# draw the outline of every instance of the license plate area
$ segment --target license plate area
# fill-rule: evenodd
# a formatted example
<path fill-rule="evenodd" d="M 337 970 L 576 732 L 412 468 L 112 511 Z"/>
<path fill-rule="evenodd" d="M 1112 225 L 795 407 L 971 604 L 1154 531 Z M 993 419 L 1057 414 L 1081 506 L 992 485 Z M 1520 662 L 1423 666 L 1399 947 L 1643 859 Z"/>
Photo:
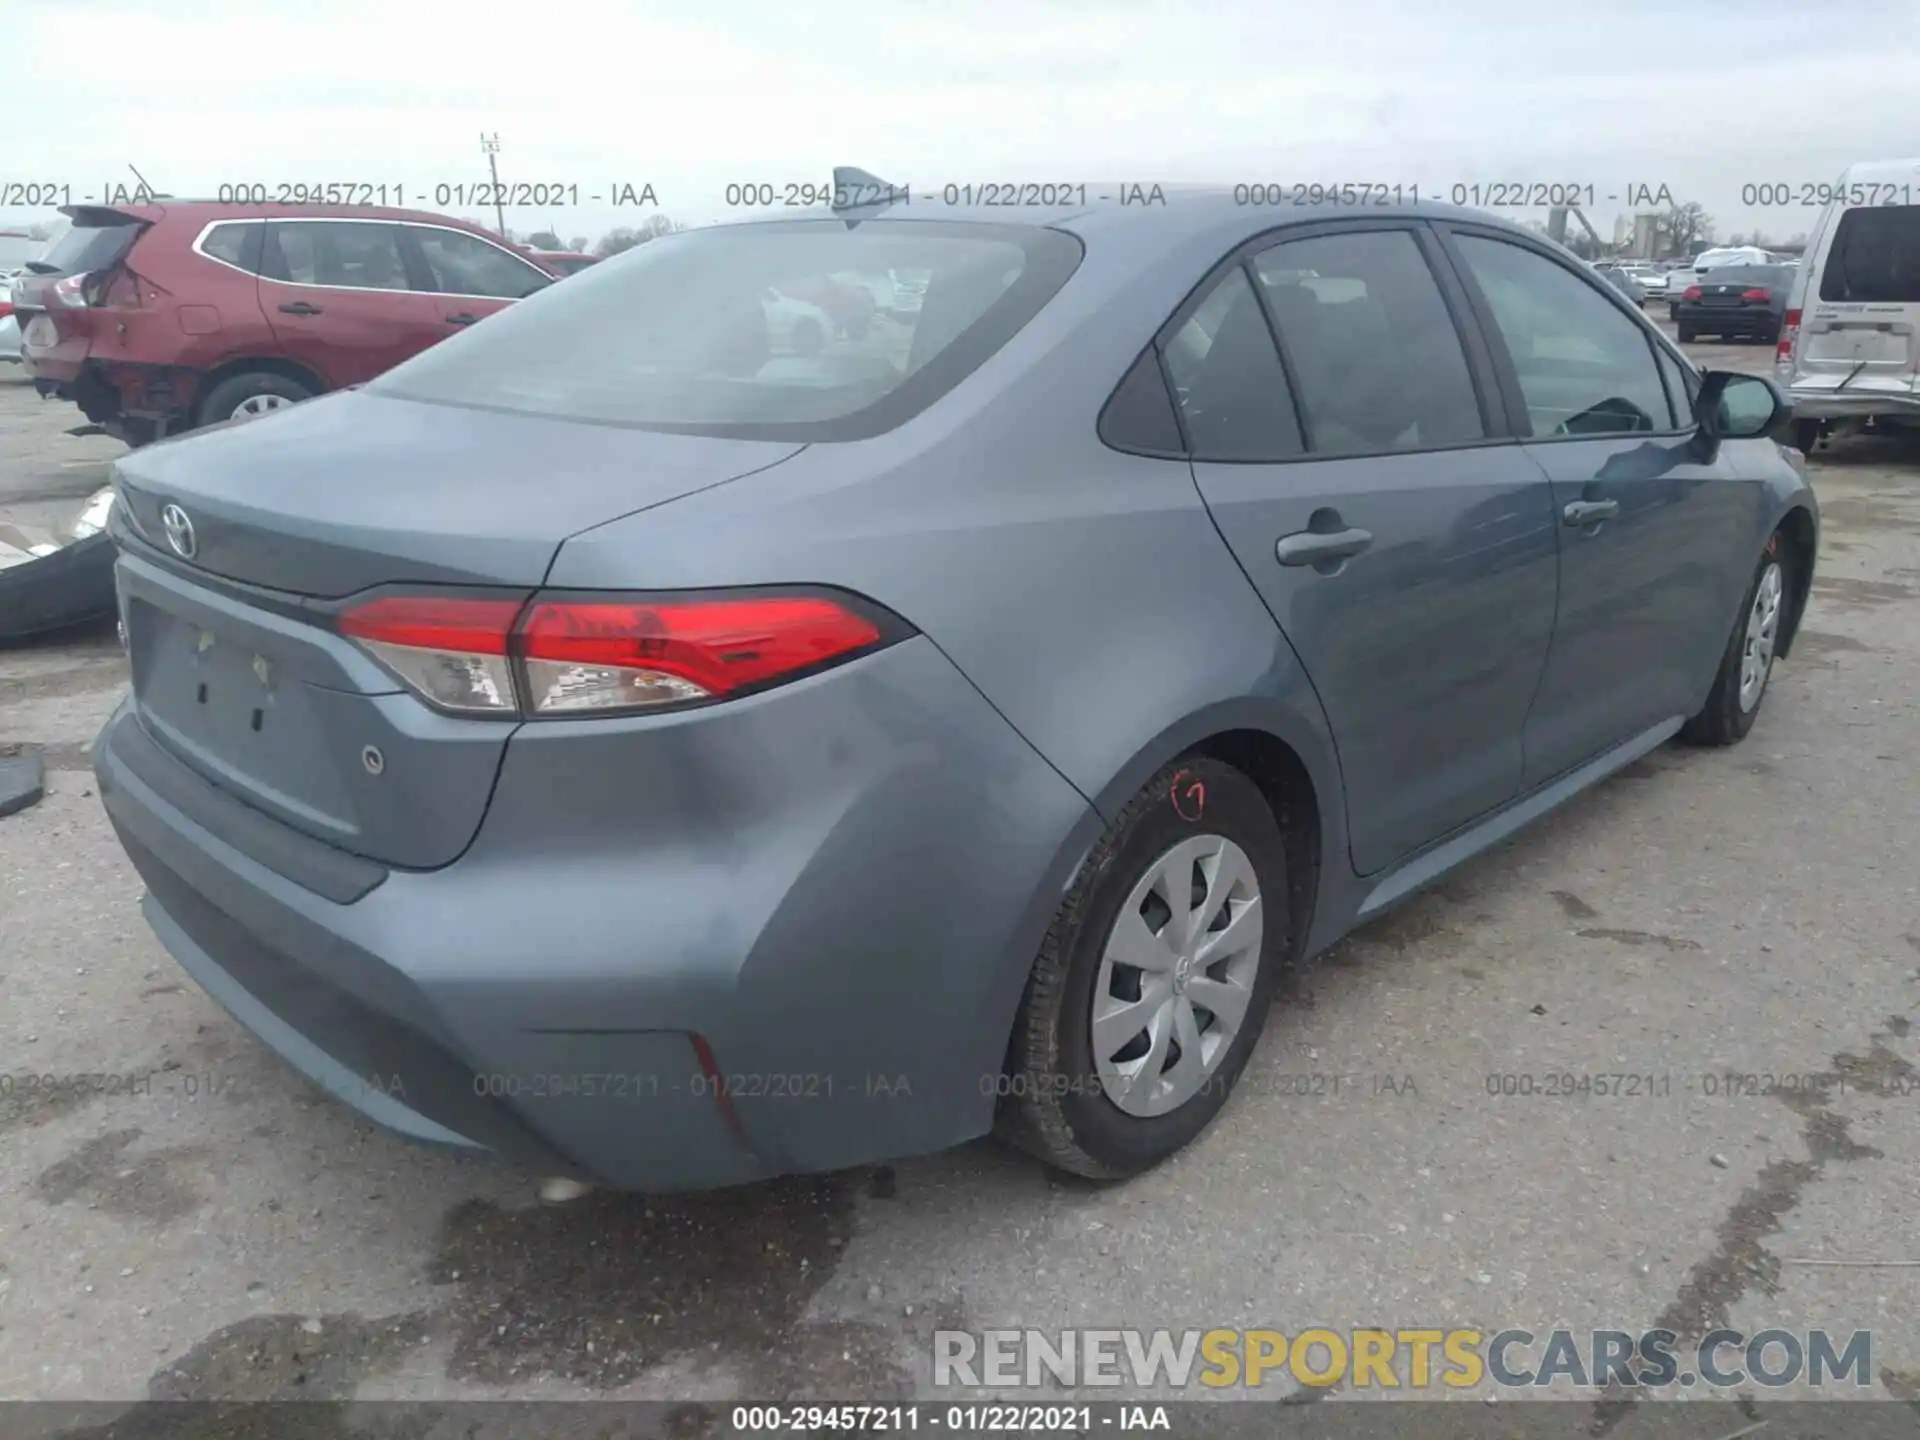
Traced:
<path fill-rule="evenodd" d="M 238 635 L 162 609 L 137 597 L 127 601 L 128 644 L 137 704 L 150 735 L 216 783 L 307 828 L 345 836 L 355 829 L 351 798 L 331 771 L 323 712 L 330 695 L 293 678 L 275 658 Z"/>

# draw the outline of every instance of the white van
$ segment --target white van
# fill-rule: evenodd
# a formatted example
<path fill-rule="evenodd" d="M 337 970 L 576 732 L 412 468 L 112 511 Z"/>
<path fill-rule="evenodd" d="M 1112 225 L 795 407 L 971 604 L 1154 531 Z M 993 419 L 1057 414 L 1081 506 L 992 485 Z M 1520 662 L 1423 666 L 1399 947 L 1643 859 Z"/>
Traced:
<path fill-rule="evenodd" d="M 1920 426 L 1920 158 L 1855 164 L 1842 174 L 1809 242 L 1805 261 L 1797 272 L 1776 354 L 1776 378 L 1794 403 L 1795 441 L 1804 452 L 1837 428 L 1862 424 Z"/>

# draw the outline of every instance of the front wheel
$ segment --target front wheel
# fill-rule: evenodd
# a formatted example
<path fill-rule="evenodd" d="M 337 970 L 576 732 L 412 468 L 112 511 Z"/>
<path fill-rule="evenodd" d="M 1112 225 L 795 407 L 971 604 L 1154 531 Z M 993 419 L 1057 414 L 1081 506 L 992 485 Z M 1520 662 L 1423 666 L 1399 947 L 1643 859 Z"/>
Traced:
<path fill-rule="evenodd" d="M 1245 1067 L 1262 1030 L 1290 933 L 1283 835 L 1259 788 L 1242 773 L 1214 759 L 1196 758 L 1170 765 L 1135 796 L 1087 859 L 1045 938 L 1028 983 L 1013 1036 L 998 1127 L 1005 1136 L 1059 1169 L 1097 1179 L 1122 1179 L 1148 1170 L 1192 1141 L 1217 1115 Z"/>
<path fill-rule="evenodd" d="M 1777 530 L 1768 542 L 1727 645 L 1705 706 L 1684 725 L 1679 737 L 1687 743 L 1714 746 L 1731 745 L 1746 737 L 1755 722 L 1769 681 L 1783 618 L 1787 588 L 1787 549 Z"/>

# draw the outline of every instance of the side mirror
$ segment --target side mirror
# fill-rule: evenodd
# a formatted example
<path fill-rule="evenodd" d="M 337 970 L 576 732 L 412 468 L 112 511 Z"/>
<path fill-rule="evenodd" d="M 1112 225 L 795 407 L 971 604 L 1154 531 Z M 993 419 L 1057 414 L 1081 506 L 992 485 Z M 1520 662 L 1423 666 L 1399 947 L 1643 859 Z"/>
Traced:
<path fill-rule="evenodd" d="M 1694 405 L 1694 418 L 1702 434 L 1713 440 L 1756 438 L 1770 434 L 1791 415 L 1791 401 L 1771 378 L 1739 372 L 1709 371 L 1705 376 Z"/>

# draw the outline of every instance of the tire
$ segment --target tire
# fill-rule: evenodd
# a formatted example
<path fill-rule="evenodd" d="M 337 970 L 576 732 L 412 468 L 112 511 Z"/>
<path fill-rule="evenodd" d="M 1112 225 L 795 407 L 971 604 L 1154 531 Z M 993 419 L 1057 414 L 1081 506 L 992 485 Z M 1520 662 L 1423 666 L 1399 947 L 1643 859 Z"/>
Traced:
<path fill-rule="evenodd" d="M 820 353 L 824 346 L 826 337 L 823 329 L 818 322 L 809 318 L 800 320 L 791 331 L 791 343 L 796 354 L 809 358 Z"/>
<path fill-rule="evenodd" d="M 1804 419 L 1793 422 L 1793 445 L 1805 456 L 1811 456 L 1819 440 L 1821 427 L 1818 420 Z"/>
<path fill-rule="evenodd" d="M 1790 554 L 1778 530 L 1769 539 L 1745 596 L 1704 707 L 1683 726 L 1679 736 L 1684 743 L 1709 746 L 1728 746 L 1739 742 L 1750 732 L 1763 704 L 1790 589 Z M 1757 684 L 1750 683 L 1757 665 Z"/>
<path fill-rule="evenodd" d="M 44 557 L 0 570 L 0 645 L 11 645 L 100 621 L 115 614 L 117 606 L 114 575 L 115 549 L 110 536 L 102 532 L 81 538 Z"/>
<path fill-rule="evenodd" d="M 196 413 L 196 424 L 203 426 L 263 413 L 311 398 L 315 392 L 302 384 L 278 373 L 263 371 L 249 371 L 230 377 L 216 385 L 202 397 Z"/>
<path fill-rule="evenodd" d="M 1242 773 L 1214 759 L 1194 757 L 1168 766 L 1132 799 L 1086 859 L 1043 942 L 1026 988 L 1013 1036 L 996 1130 L 1053 1167 L 1084 1177 L 1115 1181 L 1145 1172 L 1193 1141 L 1219 1113 L 1258 1041 L 1291 937 L 1285 845 L 1279 825 L 1258 787 Z M 1225 863 L 1240 874 L 1215 913 L 1242 927 L 1258 923 L 1257 938 L 1242 931 L 1195 970 L 1160 947 L 1156 930 L 1181 923 L 1167 902 L 1163 866 L 1180 878 L 1194 877 L 1196 860 L 1210 890 Z M 1179 987 L 1143 1018 L 1141 1032 L 1121 1046 L 1125 1025 L 1112 1028 L 1107 1046 L 1096 1046 L 1093 1028 L 1097 992 L 1110 1003 L 1153 1004 L 1148 987 Z M 1118 926 L 1131 917 L 1137 948 L 1125 952 L 1169 960 L 1163 972 L 1104 962 Z M 1245 999 L 1236 1030 L 1224 1013 L 1205 1010 L 1201 998 Z M 1182 1029 L 1203 1042 L 1179 1051 L 1176 1042 Z M 1236 893 L 1258 906 L 1229 911 Z M 1175 1054 L 1183 1067 L 1197 1053 L 1198 1070 L 1173 1069 Z M 1149 1023 L 1168 1043 L 1147 1039 Z M 1157 1049 L 1164 1069 L 1150 1072 Z M 1196 1028 L 1180 1023 L 1182 1005 Z"/>
<path fill-rule="evenodd" d="M 1677 337 L 1681 344 L 1692 343 L 1697 339 L 1698 331 L 1692 327 L 1684 325 L 1679 325 Z"/>

